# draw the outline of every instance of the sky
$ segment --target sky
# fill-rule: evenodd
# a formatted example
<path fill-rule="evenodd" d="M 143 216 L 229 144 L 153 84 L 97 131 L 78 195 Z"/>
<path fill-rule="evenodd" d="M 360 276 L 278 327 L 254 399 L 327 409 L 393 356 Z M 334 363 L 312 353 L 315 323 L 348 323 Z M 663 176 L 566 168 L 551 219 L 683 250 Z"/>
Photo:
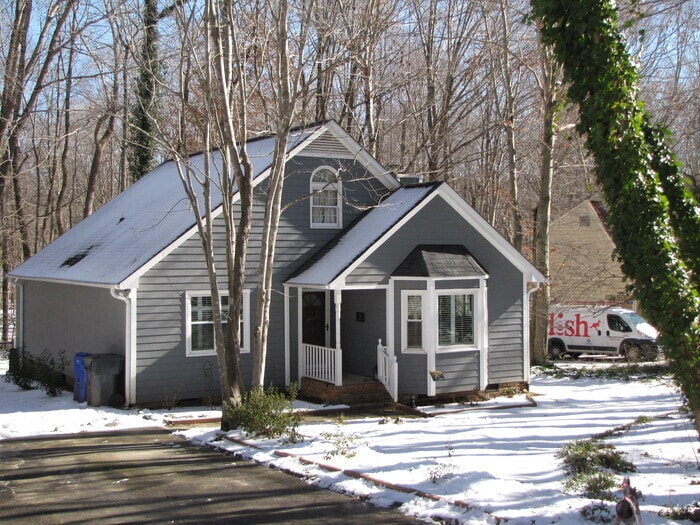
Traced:
<path fill-rule="evenodd" d="M 671 379 L 633 381 L 555 378 L 533 375 L 529 398 L 522 394 L 475 404 L 425 408 L 431 417 L 396 416 L 351 418 L 328 414 L 301 425 L 302 442 L 295 443 L 255 438 L 237 430 L 221 436 L 216 424 L 175 431 L 198 445 L 214 447 L 305 478 L 309 484 L 365 498 L 377 506 L 395 506 L 401 511 L 428 521 L 441 519 L 464 525 L 495 524 L 507 519 L 509 525 L 567 524 L 592 523 L 583 520 L 578 512 L 596 501 L 563 492 L 564 471 L 556 454 L 565 443 L 634 423 L 641 415 L 650 420 L 630 427 L 605 440 L 635 465 L 638 471 L 629 474 L 633 485 L 644 494 L 641 505 L 644 525 L 687 523 L 657 516 L 663 507 L 684 506 L 700 498 L 700 443 L 691 421 L 681 409 L 682 398 Z M 164 426 L 168 420 L 217 417 L 221 412 L 209 407 L 187 407 L 171 411 L 92 407 L 74 401 L 70 391 L 52 399 L 39 390 L 23 391 L 0 378 L 0 439 L 157 426 Z M 299 410 L 324 407 L 298 403 Z M 613 502 L 605 502 L 606 511 L 612 512 Z"/>

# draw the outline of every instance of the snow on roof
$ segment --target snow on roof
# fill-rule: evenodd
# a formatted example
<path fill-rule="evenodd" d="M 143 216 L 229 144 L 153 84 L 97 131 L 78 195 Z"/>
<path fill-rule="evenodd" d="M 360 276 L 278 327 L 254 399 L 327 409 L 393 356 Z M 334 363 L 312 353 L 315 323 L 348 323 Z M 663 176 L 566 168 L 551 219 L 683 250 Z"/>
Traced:
<path fill-rule="evenodd" d="M 188 231 L 196 224 L 179 175 L 176 161 L 168 161 L 158 167 L 9 273 L 11 277 L 41 280 L 63 281 L 97 285 L 116 285 L 121 283 Z M 266 137 L 247 142 L 247 149 L 253 164 L 254 178 L 262 174 L 271 166 L 275 137 Z M 288 150 L 291 150 L 309 138 L 319 126 L 293 132 L 289 139 Z M 201 174 L 206 158 L 203 153 L 189 158 L 190 166 Z M 212 168 L 217 174 L 221 167 L 221 156 L 216 153 L 211 156 Z M 216 209 L 221 203 L 221 193 L 212 187 L 212 208 Z"/>
<path fill-rule="evenodd" d="M 327 286 L 354 262 L 359 257 L 413 209 L 439 185 L 436 184 L 415 186 L 399 188 L 380 204 L 363 215 L 352 225 L 338 236 L 300 268 L 287 282 L 288 284 L 301 285 Z"/>

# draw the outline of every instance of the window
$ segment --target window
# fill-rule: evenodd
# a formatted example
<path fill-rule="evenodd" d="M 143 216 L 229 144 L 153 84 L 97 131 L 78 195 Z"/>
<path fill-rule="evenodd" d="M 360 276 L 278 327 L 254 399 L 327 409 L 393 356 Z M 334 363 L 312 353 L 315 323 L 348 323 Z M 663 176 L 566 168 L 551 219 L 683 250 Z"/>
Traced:
<path fill-rule="evenodd" d="M 401 349 L 405 353 L 451 352 L 484 348 L 487 340 L 487 323 L 478 316 L 478 312 L 484 312 L 485 288 L 440 290 L 432 290 L 401 290 Z"/>
<path fill-rule="evenodd" d="M 590 215 L 582 215 L 580 216 L 579 217 L 579 227 L 582 228 L 589 228 L 591 225 Z"/>
<path fill-rule="evenodd" d="M 438 295 L 438 346 L 461 346 L 474 344 L 474 295 L 459 293 L 457 294 Z"/>
<path fill-rule="evenodd" d="M 315 170 L 311 177 L 310 189 L 311 195 L 311 228 L 342 228 L 342 188 L 341 183 L 335 171 L 327 167 L 322 167 Z"/>
<path fill-rule="evenodd" d="M 410 348 L 421 348 L 422 346 L 423 323 L 422 308 L 422 297 L 419 295 L 409 295 L 407 298 L 407 346 Z"/>
<path fill-rule="evenodd" d="M 410 352 L 422 352 L 425 350 L 423 337 L 424 331 L 424 295 L 422 292 L 408 291 L 402 291 L 402 308 L 404 320 L 402 326 L 402 337 L 405 351 Z"/>
<path fill-rule="evenodd" d="M 193 356 L 215 355 L 214 338 L 213 312 L 211 295 L 205 292 L 187 292 L 186 297 L 186 336 L 187 344 L 186 355 Z M 241 353 L 249 352 L 249 291 L 244 290 L 241 308 Z M 229 307 L 228 296 L 223 294 L 220 296 L 224 330 L 226 326 L 226 318 Z"/>
<path fill-rule="evenodd" d="M 609 329 L 614 331 L 623 332 L 632 332 L 631 328 L 617 315 L 607 314 L 608 325 Z"/>

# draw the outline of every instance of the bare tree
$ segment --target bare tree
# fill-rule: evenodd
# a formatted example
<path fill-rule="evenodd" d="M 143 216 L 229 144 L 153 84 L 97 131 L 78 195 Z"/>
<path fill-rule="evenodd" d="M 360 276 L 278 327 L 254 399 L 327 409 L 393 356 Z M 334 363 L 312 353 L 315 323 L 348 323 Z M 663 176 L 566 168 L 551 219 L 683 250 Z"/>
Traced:
<path fill-rule="evenodd" d="M 253 369 L 252 384 L 254 388 L 263 386 L 264 378 L 270 317 L 275 250 L 280 218 L 282 211 L 282 195 L 284 187 L 286 161 L 289 136 L 296 113 L 295 108 L 302 89 L 301 82 L 306 60 L 305 51 L 309 36 L 310 23 L 314 9 L 314 1 L 301 2 L 294 13 L 290 15 L 289 4 L 285 1 L 271 2 L 270 18 L 272 25 L 272 31 L 276 44 L 271 50 L 274 60 L 270 66 L 270 75 L 273 79 L 276 114 L 275 123 L 275 146 L 267 190 L 266 208 L 262 236 L 256 304 L 256 325 L 254 330 Z M 290 51 L 290 33 L 294 52 L 295 60 Z M 292 30 L 290 17 L 294 17 L 294 29 Z"/>
<path fill-rule="evenodd" d="M 10 183 L 14 193 L 15 213 L 18 219 L 23 258 L 31 256 L 31 246 L 18 176 L 21 156 L 20 139 L 22 130 L 36 105 L 56 55 L 70 42 L 71 35 L 66 36 L 63 30 L 75 5 L 75 0 L 51 3 L 41 20 L 38 13 L 34 12 L 32 0 L 17 0 L 11 26 L 9 43 L 6 55 L 2 92 L 0 96 L 0 213 L 3 223 L 0 256 L 2 260 L 2 284 L 3 340 L 7 337 L 9 321 L 9 288 L 6 275 L 10 268 L 8 213 L 6 209 L 6 192 Z M 28 34 L 34 16 L 38 29 L 36 37 L 30 40 Z"/>

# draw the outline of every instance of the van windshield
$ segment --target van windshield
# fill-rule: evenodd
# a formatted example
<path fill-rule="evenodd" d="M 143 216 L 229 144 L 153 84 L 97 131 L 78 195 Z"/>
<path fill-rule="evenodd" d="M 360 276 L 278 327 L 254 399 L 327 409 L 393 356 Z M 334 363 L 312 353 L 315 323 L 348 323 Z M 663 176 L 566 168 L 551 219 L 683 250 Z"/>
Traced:
<path fill-rule="evenodd" d="M 634 313 L 623 313 L 623 318 L 634 327 L 643 324 L 648 324 L 646 320 L 638 314 Z"/>

